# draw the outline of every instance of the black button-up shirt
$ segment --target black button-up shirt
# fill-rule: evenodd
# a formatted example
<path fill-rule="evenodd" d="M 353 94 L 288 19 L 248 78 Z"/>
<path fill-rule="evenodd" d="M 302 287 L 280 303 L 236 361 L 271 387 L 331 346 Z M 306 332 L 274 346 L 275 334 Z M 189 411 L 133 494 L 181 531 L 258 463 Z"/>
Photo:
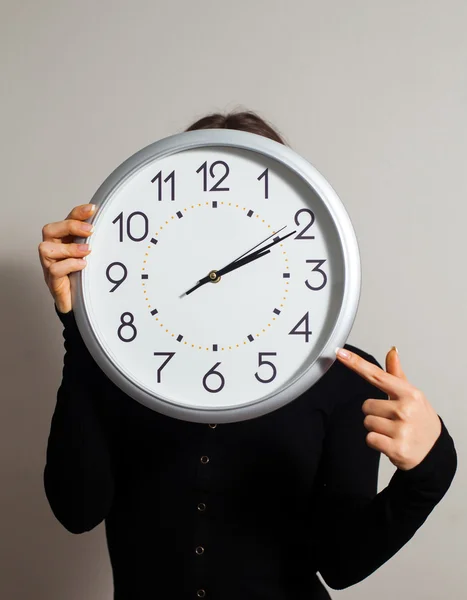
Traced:
<path fill-rule="evenodd" d="M 63 315 L 56 310 L 64 326 L 65 351 L 63 375 L 51 424 L 44 475 L 45 491 L 55 517 L 73 534 L 91 530 L 104 520 L 117 600 L 145 600 L 152 598 L 226 600 L 318 600 L 330 597 L 315 573 L 319 572 L 329 586 L 339 590 L 361 581 L 394 555 L 415 533 L 450 486 L 457 467 L 456 449 L 443 421 L 441 434 L 424 460 L 410 471 L 396 470 L 386 488 L 377 494 L 379 453 L 367 445 L 361 405 L 368 398 L 387 398 L 382 392 L 337 361 L 310 390 L 286 406 L 258 418 L 230 424 L 198 424 L 166 417 L 131 399 L 109 380 L 91 357 L 81 337 L 72 312 Z M 353 346 L 345 346 L 375 364 L 379 364 L 372 356 Z"/>

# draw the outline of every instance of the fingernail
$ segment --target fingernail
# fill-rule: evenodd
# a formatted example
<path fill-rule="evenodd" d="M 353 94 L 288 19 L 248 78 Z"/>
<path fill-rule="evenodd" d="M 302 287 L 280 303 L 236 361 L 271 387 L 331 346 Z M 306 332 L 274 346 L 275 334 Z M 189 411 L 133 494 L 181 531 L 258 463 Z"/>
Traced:
<path fill-rule="evenodd" d="M 86 206 L 86 210 L 90 212 L 94 212 L 95 208 L 96 210 L 96 205 L 94 204 L 89 204 Z"/>
<path fill-rule="evenodd" d="M 78 244 L 78 247 L 79 251 L 88 251 L 89 249 L 89 245 L 87 244 Z"/>
<path fill-rule="evenodd" d="M 82 223 L 82 228 L 87 231 L 91 231 L 92 233 L 93 229 L 94 229 L 92 224 L 90 223 Z"/>
<path fill-rule="evenodd" d="M 350 353 L 344 349 L 342 348 L 336 348 L 336 354 L 341 357 L 344 358 L 350 358 Z"/>
<path fill-rule="evenodd" d="M 396 346 L 392 346 L 391 349 L 391 350 L 395 350 L 397 354 L 399 354 L 398 350 Z"/>

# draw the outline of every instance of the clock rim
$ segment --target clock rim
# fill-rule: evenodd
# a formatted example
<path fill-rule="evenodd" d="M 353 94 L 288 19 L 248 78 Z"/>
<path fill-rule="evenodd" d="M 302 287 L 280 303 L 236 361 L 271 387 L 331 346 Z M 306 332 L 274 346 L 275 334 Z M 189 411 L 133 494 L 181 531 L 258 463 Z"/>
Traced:
<path fill-rule="evenodd" d="M 203 129 L 174 134 L 156 141 L 137 151 L 114 169 L 94 193 L 90 202 L 99 206 L 127 179 L 154 160 L 194 148 L 225 146 L 256 152 L 278 161 L 301 177 L 314 191 L 323 203 L 330 215 L 338 234 L 344 263 L 344 289 L 339 312 L 333 328 L 317 359 L 309 364 L 301 376 L 268 396 L 243 406 L 211 408 L 207 409 L 178 405 L 150 394 L 125 376 L 111 360 L 99 343 L 89 319 L 84 297 L 81 271 L 74 272 L 70 275 L 72 307 L 79 331 L 91 355 L 102 370 L 122 391 L 141 404 L 166 416 L 197 423 L 225 423 L 236 422 L 263 416 L 290 403 L 318 382 L 336 360 L 335 349 L 344 345 L 351 331 L 358 309 L 361 291 L 361 265 L 359 248 L 354 228 L 347 210 L 332 186 L 312 164 L 294 150 L 269 138 L 249 132 L 227 129 Z M 86 238 L 79 237 L 74 240 L 78 243 L 87 242 Z M 98 211 L 86 221 L 92 223 Z"/>

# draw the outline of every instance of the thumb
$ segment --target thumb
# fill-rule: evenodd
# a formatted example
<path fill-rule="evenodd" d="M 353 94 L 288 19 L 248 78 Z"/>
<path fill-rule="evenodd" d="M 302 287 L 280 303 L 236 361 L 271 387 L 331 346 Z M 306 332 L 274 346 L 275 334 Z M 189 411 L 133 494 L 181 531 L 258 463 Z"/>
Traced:
<path fill-rule="evenodd" d="M 394 345 L 386 355 L 386 371 L 391 374 L 406 380 L 407 382 L 407 378 L 402 368 L 398 350 Z M 392 395 L 388 394 L 388 400 L 392 400 L 391 396 Z"/>
<path fill-rule="evenodd" d="M 386 356 L 386 371 L 391 374 L 407 381 L 407 378 L 402 368 L 400 359 L 399 354 L 397 349 L 394 345 L 389 351 Z"/>

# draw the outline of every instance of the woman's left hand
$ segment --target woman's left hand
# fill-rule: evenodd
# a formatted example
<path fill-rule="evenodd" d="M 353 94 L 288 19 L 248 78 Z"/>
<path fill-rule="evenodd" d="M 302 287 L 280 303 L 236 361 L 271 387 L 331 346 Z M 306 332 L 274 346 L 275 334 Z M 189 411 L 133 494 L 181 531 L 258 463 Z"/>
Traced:
<path fill-rule="evenodd" d="M 433 446 L 441 432 L 441 420 L 421 390 L 409 383 L 402 369 L 397 349 L 393 346 L 386 356 L 386 371 L 346 349 L 347 357 L 340 355 L 341 348 L 336 352 L 338 360 L 388 395 L 388 400 L 369 398 L 362 404 L 362 409 L 365 414 L 364 425 L 369 431 L 366 437 L 367 445 L 385 454 L 395 466 L 402 470 L 412 469 L 422 461 Z"/>

